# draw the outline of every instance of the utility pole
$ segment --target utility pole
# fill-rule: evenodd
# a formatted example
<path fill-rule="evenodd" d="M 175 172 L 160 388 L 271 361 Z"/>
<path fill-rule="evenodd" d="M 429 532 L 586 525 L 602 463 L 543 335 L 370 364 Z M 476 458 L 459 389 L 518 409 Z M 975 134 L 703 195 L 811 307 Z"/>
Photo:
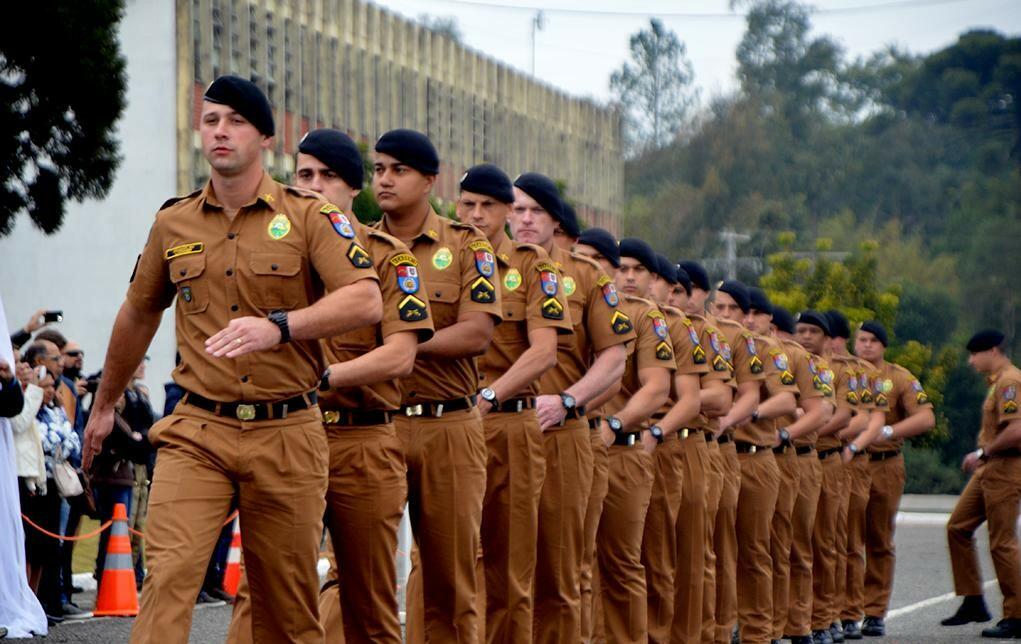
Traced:
<path fill-rule="evenodd" d="M 747 234 L 738 233 L 731 230 L 724 230 L 719 233 L 719 237 L 723 241 L 725 248 L 725 254 L 724 258 L 726 274 L 726 278 L 732 280 L 737 278 L 737 269 L 738 265 L 737 248 L 738 243 L 742 243 L 750 241 L 751 237 Z"/>
<path fill-rule="evenodd" d="M 535 77 L 536 45 L 536 37 L 537 31 L 542 31 L 545 25 L 544 11 L 538 10 L 532 19 L 531 44 L 531 75 Z"/>

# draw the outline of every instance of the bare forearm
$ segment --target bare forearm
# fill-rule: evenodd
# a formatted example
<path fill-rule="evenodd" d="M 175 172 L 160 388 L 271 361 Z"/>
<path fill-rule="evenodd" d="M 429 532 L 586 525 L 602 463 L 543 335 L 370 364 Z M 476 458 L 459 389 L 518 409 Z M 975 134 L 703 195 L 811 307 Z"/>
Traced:
<path fill-rule="evenodd" d="M 770 396 L 767 400 L 763 401 L 757 408 L 759 419 L 772 419 L 787 415 L 795 415 L 797 407 L 797 401 L 793 393 L 785 391 Z"/>
<path fill-rule="evenodd" d="M 738 388 L 737 397 L 732 406 L 730 411 L 721 419 L 720 430 L 736 425 L 749 419 L 759 404 L 759 382 L 748 382 L 739 384 Z"/>
<path fill-rule="evenodd" d="M 792 438 L 799 438 L 823 426 L 828 418 L 827 412 L 830 408 L 829 403 L 819 398 L 802 401 L 805 413 L 793 423 L 788 426 L 787 429 Z"/>
<path fill-rule="evenodd" d="M 885 413 L 877 410 L 872 412 L 869 417 L 867 426 L 858 437 L 855 438 L 853 442 L 861 449 L 865 449 L 875 442 L 885 424 Z"/>
<path fill-rule="evenodd" d="M 567 393 L 574 397 L 579 406 L 586 406 L 615 383 L 619 383 L 624 371 L 626 358 L 626 350 L 624 345 L 616 345 L 601 351 L 583 377 L 567 389 Z"/>
<path fill-rule="evenodd" d="M 733 403 L 733 393 L 730 387 L 718 381 L 715 381 L 700 389 L 699 395 L 700 399 L 700 412 L 711 418 L 715 418 L 725 415 L 730 409 Z"/>
<path fill-rule="evenodd" d="M 640 377 L 642 384 L 638 391 L 631 397 L 623 408 L 615 414 L 626 430 L 633 431 L 644 421 L 659 409 L 667 400 L 669 396 L 671 374 L 667 370 L 659 368 L 653 368 L 640 371 Z"/>
<path fill-rule="evenodd" d="M 699 396 L 698 376 L 681 375 L 676 377 L 676 388 L 679 393 L 678 401 L 657 424 L 668 434 L 679 428 L 690 425 L 698 415 L 701 407 Z"/>
<path fill-rule="evenodd" d="M 837 436 L 842 440 L 846 441 L 853 440 L 865 431 L 868 426 L 871 417 L 871 413 L 866 413 L 862 412 L 852 417 L 848 425 L 843 429 L 838 431 Z"/>
<path fill-rule="evenodd" d="M 591 400 L 586 404 L 587 410 L 596 410 L 600 408 L 613 398 L 620 390 L 620 380 L 613 382 L 607 389 Z"/>
<path fill-rule="evenodd" d="M 450 326 L 437 331 L 431 339 L 419 346 L 419 355 L 435 358 L 454 359 L 481 356 L 486 352 L 492 337 L 494 328 L 493 320 L 486 315 L 486 320 L 470 319 L 461 320 Z"/>
<path fill-rule="evenodd" d="M 841 406 L 837 408 L 830 419 L 823 426 L 819 431 L 819 436 L 826 436 L 834 434 L 846 428 L 852 419 L 851 412 L 849 408 Z"/>
<path fill-rule="evenodd" d="M 984 450 L 987 455 L 992 456 L 1004 451 L 1021 447 L 1021 421 L 1012 421 L 1008 426 L 999 432 L 995 438 Z"/>
<path fill-rule="evenodd" d="M 557 359 L 557 338 L 555 329 L 539 329 L 549 333 L 529 333 L 530 346 L 511 366 L 504 374 L 490 385 L 500 402 L 514 397 L 527 388 L 529 384 L 535 381 L 549 369 L 556 365 Z"/>
<path fill-rule="evenodd" d="M 140 310 L 126 300 L 117 314 L 108 347 L 117 348 L 107 352 L 99 387 L 91 409 L 101 411 L 111 410 L 124 391 L 143 358 L 159 326 L 163 312 L 149 312 Z"/>
<path fill-rule="evenodd" d="M 925 408 L 893 425 L 893 438 L 898 439 L 905 439 L 925 433 L 934 427 L 935 423 L 935 417 L 931 408 Z"/>
<path fill-rule="evenodd" d="M 382 315 L 382 302 L 378 284 L 373 280 L 361 280 L 328 294 L 308 307 L 288 313 L 288 328 L 293 339 L 309 340 L 341 335 L 349 331 L 378 323 Z"/>
<path fill-rule="evenodd" d="M 401 332 L 387 337 L 384 344 L 352 360 L 330 365 L 330 385 L 334 388 L 340 388 L 369 385 L 407 376 L 413 369 L 416 356 L 417 338 L 414 332 Z"/>

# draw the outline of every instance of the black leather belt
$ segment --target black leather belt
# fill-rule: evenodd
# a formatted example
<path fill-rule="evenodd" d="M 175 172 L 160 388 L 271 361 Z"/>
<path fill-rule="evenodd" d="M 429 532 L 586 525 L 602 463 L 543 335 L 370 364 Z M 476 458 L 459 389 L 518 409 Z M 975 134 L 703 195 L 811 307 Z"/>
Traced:
<path fill-rule="evenodd" d="M 445 413 L 464 410 L 472 408 L 476 406 L 476 396 L 473 395 L 455 399 L 443 401 L 433 401 L 425 402 L 413 405 L 407 405 L 403 406 L 398 410 L 397 415 L 401 415 L 409 417 L 432 417 L 436 418 L 440 417 Z"/>
<path fill-rule="evenodd" d="M 700 435 L 702 430 L 697 428 L 678 428 L 675 433 L 678 439 L 683 440 Z"/>
<path fill-rule="evenodd" d="M 566 410 L 566 414 L 565 419 L 579 419 L 585 415 L 585 407 L 576 407 L 571 409 Z"/>
<path fill-rule="evenodd" d="M 182 399 L 184 403 L 204 410 L 219 416 L 233 418 L 243 421 L 256 421 L 286 418 L 289 412 L 304 410 L 316 405 L 317 399 L 317 391 L 312 391 L 307 394 L 276 402 L 223 402 L 215 401 L 190 391 L 185 393 Z"/>
<path fill-rule="evenodd" d="M 781 443 L 780 445 L 772 448 L 773 453 L 782 455 L 786 453 L 790 449 L 794 447 L 789 443 Z"/>
<path fill-rule="evenodd" d="M 634 446 L 640 439 L 640 432 L 621 432 L 616 434 L 615 435 L 613 445 L 622 446 Z"/>
<path fill-rule="evenodd" d="M 748 454 L 769 453 L 772 449 L 768 446 L 761 446 L 748 442 L 739 440 L 735 440 L 736 450 L 738 454 Z"/>
<path fill-rule="evenodd" d="M 1021 450 L 1014 448 L 1012 449 L 1002 450 L 990 455 L 989 454 L 989 458 L 1003 458 L 1016 457 L 1021 456 Z"/>
<path fill-rule="evenodd" d="M 804 446 L 800 446 L 796 447 L 796 455 L 800 456 L 809 454 L 815 451 L 815 447 L 811 445 L 806 445 Z"/>
<path fill-rule="evenodd" d="M 901 454 L 901 452 L 898 448 L 897 450 L 884 451 L 880 452 L 870 452 L 869 455 L 870 461 L 881 461 L 889 459 L 897 456 Z"/>
<path fill-rule="evenodd" d="M 602 418 L 602 417 L 597 416 L 595 417 L 589 417 L 587 420 L 590 430 L 599 430 Z"/>
<path fill-rule="evenodd" d="M 717 440 L 720 445 L 728 443 L 732 441 L 732 436 L 724 432 Z"/>
<path fill-rule="evenodd" d="M 703 431 L 706 443 L 714 442 L 716 440 L 714 437 L 712 432 L 707 429 Z"/>
<path fill-rule="evenodd" d="M 843 448 L 841 447 L 836 447 L 823 450 L 819 450 L 817 453 L 818 459 L 823 460 L 833 454 L 841 452 Z"/>
<path fill-rule="evenodd" d="M 324 423 L 331 425 L 348 426 L 367 426 L 388 424 L 393 420 L 394 412 L 381 410 L 371 411 L 349 410 L 340 409 L 342 410 L 322 410 Z"/>
<path fill-rule="evenodd" d="M 491 410 L 492 412 L 507 413 L 518 413 L 526 409 L 535 409 L 536 402 L 534 397 L 522 397 L 508 400 L 501 403 L 498 407 Z"/>

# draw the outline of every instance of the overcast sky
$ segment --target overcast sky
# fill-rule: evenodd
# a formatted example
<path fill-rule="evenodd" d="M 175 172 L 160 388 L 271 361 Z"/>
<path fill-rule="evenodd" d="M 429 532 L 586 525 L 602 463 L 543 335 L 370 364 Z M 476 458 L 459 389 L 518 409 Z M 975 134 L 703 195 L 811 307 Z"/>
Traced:
<path fill-rule="evenodd" d="M 702 98 L 735 89 L 735 51 L 746 25 L 743 16 L 730 11 L 728 0 L 386 0 L 378 3 L 411 19 L 423 14 L 456 17 L 465 44 L 527 73 L 531 68 L 533 7 L 544 7 L 544 28 L 536 34 L 535 74 L 540 79 L 576 95 L 608 99 L 608 77 L 628 56 L 628 36 L 647 25 L 650 16 L 657 16 L 685 42 Z M 953 43 L 959 34 L 971 28 L 993 28 L 1010 35 L 1021 35 L 1021 0 L 816 0 L 808 3 L 820 12 L 812 16 L 813 34 L 828 34 L 843 46 L 850 57 L 863 56 L 894 43 L 914 53 L 929 52 Z"/>

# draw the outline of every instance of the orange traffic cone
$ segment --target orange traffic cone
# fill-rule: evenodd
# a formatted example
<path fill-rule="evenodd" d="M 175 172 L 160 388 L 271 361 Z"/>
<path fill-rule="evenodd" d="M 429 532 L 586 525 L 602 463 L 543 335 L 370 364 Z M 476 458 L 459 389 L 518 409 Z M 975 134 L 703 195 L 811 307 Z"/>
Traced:
<path fill-rule="evenodd" d="M 234 522 L 232 540 L 228 554 L 227 565 L 224 573 L 223 590 L 230 595 L 236 597 L 241 577 L 241 537 L 239 521 L 239 516 Z"/>
<path fill-rule="evenodd" d="M 118 502 L 114 509 L 102 576 L 94 616 L 134 616 L 138 614 L 139 608 L 127 522 L 127 512 L 124 504 Z"/>

